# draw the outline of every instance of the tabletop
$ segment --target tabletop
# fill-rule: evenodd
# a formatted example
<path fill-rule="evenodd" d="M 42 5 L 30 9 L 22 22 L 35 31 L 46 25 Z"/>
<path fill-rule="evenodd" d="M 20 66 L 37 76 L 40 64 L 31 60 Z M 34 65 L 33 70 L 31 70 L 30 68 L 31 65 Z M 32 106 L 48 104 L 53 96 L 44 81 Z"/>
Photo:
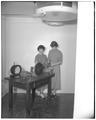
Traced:
<path fill-rule="evenodd" d="M 14 80 L 14 82 L 24 83 L 24 84 L 28 83 L 32 82 L 30 83 L 34 82 L 45 79 L 46 77 L 46 79 L 55 75 L 53 74 L 55 73 L 45 72 L 44 73 L 38 76 L 37 76 L 34 74 L 26 74 L 26 76 L 22 76 L 12 77 L 5 77 L 5 80 L 12 80 L 10 79 Z"/>

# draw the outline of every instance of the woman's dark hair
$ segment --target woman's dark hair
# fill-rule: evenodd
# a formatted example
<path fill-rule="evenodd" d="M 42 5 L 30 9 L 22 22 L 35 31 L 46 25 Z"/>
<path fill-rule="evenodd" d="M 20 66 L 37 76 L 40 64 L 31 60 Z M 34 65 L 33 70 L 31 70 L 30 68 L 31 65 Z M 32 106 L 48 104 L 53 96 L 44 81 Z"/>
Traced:
<path fill-rule="evenodd" d="M 43 45 L 39 45 L 37 49 L 39 52 L 39 49 L 43 49 L 45 52 L 45 47 Z"/>
<path fill-rule="evenodd" d="M 35 66 L 35 74 L 37 75 L 41 75 L 43 72 L 44 68 L 43 64 L 39 63 L 38 62 Z"/>
<path fill-rule="evenodd" d="M 50 45 L 52 47 L 58 47 L 58 43 L 56 41 L 52 41 Z"/>

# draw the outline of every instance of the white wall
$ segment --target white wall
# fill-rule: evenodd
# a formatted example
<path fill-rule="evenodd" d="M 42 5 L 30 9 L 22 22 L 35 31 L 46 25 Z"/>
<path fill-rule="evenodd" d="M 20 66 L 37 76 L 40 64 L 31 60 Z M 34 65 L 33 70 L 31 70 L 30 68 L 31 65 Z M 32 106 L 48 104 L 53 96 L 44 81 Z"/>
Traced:
<path fill-rule="evenodd" d="M 61 88 L 64 93 L 74 93 L 75 77 L 75 63 L 76 45 L 76 32 L 77 26 L 75 25 L 70 25 L 59 27 L 54 27 L 48 26 L 42 23 L 41 20 L 37 19 L 27 18 L 7 17 L 6 20 L 6 35 L 5 33 L 6 39 L 6 62 L 3 63 L 6 65 L 6 76 L 8 76 L 9 70 L 11 66 L 13 63 L 14 62 L 23 66 L 26 70 L 30 70 L 30 66 L 34 66 L 34 58 L 37 53 L 37 46 L 40 44 L 42 44 L 46 46 L 46 53 L 47 55 L 50 48 L 50 45 L 51 41 L 55 40 L 56 41 L 59 43 L 60 49 L 63 53 L 63 64 L 61 67 Z M 4 44 L 3 45 L 4 47 Z"/>

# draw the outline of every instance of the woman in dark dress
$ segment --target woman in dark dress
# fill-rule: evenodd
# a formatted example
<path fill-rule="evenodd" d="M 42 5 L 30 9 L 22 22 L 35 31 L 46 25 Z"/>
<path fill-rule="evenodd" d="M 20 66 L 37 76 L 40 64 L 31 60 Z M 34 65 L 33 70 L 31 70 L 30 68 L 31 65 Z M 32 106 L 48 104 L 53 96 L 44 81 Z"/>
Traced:
<path fill-rule="evenodd" d="M 45 50 L 45 47 L 43 45 L 39 45 L 37 49 L 39 53 L 35 56 L 35 66 L 37 63 L 41 63 L 44 67 L 46 70 L 48 63 L 48 59 L 46 55 L 44 54 Z M 44 93 L 44 91 L 46 87 L 42 87 L 36 91 L 38 95 L 42 97 L 43 98 L 45 98 L 46 97 Z"/>

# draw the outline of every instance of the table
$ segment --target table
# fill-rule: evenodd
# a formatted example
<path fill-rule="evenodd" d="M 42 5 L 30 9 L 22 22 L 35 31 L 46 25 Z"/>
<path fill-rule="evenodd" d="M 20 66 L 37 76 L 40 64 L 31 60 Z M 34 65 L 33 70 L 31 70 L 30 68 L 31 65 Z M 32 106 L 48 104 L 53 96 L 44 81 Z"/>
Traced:
<path fill-rule="evenodd" d="M 22 89 L 26 90 L 26 106 L 25 104 L 26 111 L 26 115 L 27 117 L 30 116 L 30 112 L 32 108 L 35 98 L 35 91 L 36 89 L 48 84 L 48 97 L 50 100 L 51 92 L 51 78 L 54 77 L 55 74 L 53 73 L 46 72 L 39 76 L 34 76 L 26 77 L 26 79 L 22 79 L 22 77 L 18 76 L 20 77 L 9 76 L 11 77 L 7 77 L 4 79 L 9 81 L 9 110 L 12 110 L 13 106 L 13 87 L 21 88 Z M 32 96 L 32 97 L 29 96 L 33 95 Z M 32 95 L 31 93 L 32 90 Z"/>

